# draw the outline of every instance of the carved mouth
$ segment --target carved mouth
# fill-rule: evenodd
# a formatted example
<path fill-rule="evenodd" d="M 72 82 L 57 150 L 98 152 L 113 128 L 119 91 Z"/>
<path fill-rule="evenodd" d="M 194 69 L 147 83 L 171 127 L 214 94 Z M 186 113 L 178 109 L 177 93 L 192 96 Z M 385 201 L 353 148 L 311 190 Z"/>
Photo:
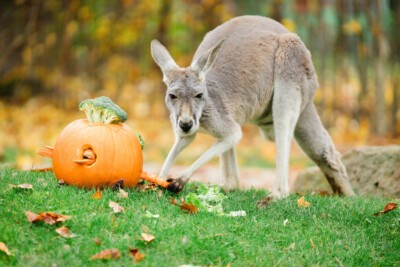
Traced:
<path fill-rule="evenodd" d="M 91 146 L 86 144 L 87 145 L 83 145 L 80 151 L 79 155 L 79 159 L 75 160 L 72 160 L 76 163 L 80 165 L 89 166 L 93 165 L 96 161 L 97 156 L 95 152 Z"/>

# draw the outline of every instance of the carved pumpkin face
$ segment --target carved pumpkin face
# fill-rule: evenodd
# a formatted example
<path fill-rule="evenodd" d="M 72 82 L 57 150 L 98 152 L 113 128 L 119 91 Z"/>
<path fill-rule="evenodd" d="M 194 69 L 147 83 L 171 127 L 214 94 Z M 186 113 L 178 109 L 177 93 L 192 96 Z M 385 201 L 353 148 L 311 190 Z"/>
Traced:
<path fill-rule="evenodd" d="M 123 187 L 129 187 L 135 186 L 138 182 L 142 171 L 143 162 L 142 149 L 139 141 L 135 133 L 125 124 L 112 124 L 90 123 L 85 119 L 81 119 L 73 122 L 66 126 L 58 138 L 52 152 L 53 170 L 57 179 L 64 180 L 65 183 L 82 187 L 102 187 L 109 186 L 124 178 Z"/>

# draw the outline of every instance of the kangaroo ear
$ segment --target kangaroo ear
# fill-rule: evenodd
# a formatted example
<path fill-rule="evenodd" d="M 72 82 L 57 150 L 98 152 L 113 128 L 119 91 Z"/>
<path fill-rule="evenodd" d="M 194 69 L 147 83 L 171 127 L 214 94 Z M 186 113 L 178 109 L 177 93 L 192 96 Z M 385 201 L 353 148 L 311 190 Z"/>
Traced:
<path fill-rule="evenodd" d="M 225 40 L 226 39 L 222 39 L 216 45 L 205 52 L 199 57 L 190 65 L 190 69 L 197 73 L 197 76 L 201 78 L 202 79 L 204 79 L 205 75 L 207 72 L 212 66 L 223 44 Z"/>
<path fill-rule="evenodd" d="M 151 54 L 153 58 L 156 63 L 160 68 L 164 75 L 164 81 L 166 81 L 174 70 L 178 69 L 179 67 L 175 62 L 168 51 L 159 41 L 154 39 L 151 43 Z"/>

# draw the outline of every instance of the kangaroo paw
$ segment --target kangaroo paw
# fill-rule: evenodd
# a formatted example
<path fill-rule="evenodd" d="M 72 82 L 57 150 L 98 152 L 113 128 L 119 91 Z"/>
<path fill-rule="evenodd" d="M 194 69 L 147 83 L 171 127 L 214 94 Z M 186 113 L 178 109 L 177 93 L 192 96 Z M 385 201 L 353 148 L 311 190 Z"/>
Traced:
<path fill-rule="evenodd" d="M 179 179 L 169 178 L 171 179 L 167 179 L 167 182 L 170 182 L 169 186 L 167 188 L 170 192 L 177 193 L 179 193 L 184 188 L 185 182 L 181 179 L 177 178 Z"/>

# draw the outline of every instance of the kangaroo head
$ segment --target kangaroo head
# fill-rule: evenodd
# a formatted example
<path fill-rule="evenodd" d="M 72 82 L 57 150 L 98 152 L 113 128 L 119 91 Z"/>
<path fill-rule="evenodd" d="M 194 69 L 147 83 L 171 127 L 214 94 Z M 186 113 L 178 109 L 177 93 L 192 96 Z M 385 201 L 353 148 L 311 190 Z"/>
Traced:
<path fill-rule="evenodd" d="M 215 60 L 224 40 L 220 41 L 217 45 L 208 50 L 191 63 L 190 67 L 182 68 L 177 65 L 165 47 L 155 39 L 151 43 L 151 53 L 154 60 L 160 68 L 163 74 L 163 80 L 167 87 L 165 101 L 170 113 L 171 121 L 175 131 L 180 136 L 185 136 L 195 134 L 199 127 L 199 122 L 202 115 L 203 111 L 207 104 L 208 98 L 205 75 L 211 69 L 212 65 Z"/>

